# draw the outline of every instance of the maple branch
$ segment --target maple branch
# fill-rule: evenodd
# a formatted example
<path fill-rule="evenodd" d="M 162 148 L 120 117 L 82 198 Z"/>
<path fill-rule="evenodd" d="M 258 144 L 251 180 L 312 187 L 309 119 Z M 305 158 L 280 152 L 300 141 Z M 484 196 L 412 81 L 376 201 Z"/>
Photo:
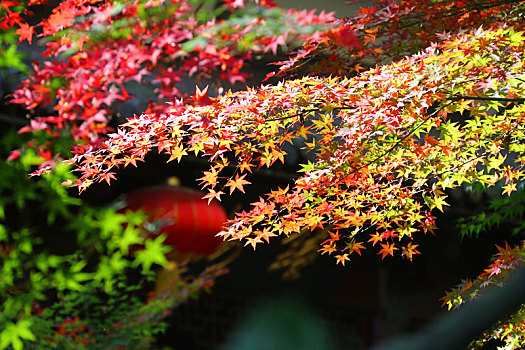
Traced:
<path fill-rule="evenodd" d="M 269 119 L 265 119 L 266 122 L 271 121 L 280 121 L 299 117 L 304 116 L 304 114 L 311 112 L 320 112 L 324 109 L 320 108 L 307 108 L 309 109 L 304 109 L 299 113 L 294 114 L 276 118 Z M 355 108 L 350 106 L 345 106 L 347 107 L 335 107 L 331 109 L 333 110 L 345 110 Z"/>
<path fill-rule="evenodd" d="M 491 101 L 512 102 L 525 102 L 525 98 L 508 98 L 502 97 L 482 96 L 458 95 L 454 95 L 447 98 L 452 101 L 457 101 L 465 99 L 474 100 L 487 101 Z"/>
<path fill-rule="evenodd" d="M 450 17 L 457 15 L 461 15 L 475 10 L 479 10 L 478 11 L 507 4 L 520 3 L 524 0 L 503 0 L 501 1 L 497 1 L 492 3 L 488 2 L 486 4 L 476 5 L 471 5 L 469 4 L 462 8 L 457 9 L 449 11 L 448 13 L 444 13 L 440 16 L 436 16 L 435 19 L 440 19 Z M 398 28 L 405 28 L 416 25 L 420 25 L 428 21 L 428 20 L 424 18 L 401 26 Z"/>
<path fill-rule="evenodd" d="M 409 132 L 406 134 L 387 150 L 377 156 L 373 159 L 369 161 L 357 168 L 348 173 L 345 174 L 345 177 L 358 171 L 374 163 L 390 153 L 405 140 L 409 137 L 427 121 L 442 110 L 450 105 L 454 101 L 452 101 L 437 109 L 433 112 L 428 115 L 417 125 Z M 340 183 L 342 179 L 334 183 L 334 185 Z"/>
<path fill-rule="evenodd" d="M 425 349 L 429 350 L 438 349 L 462 349 L 467 347 L 469 342 L 477 337 L 488 327 L 500 319 L 513 312 L 521 305 L 525 296 L 523 286 L 525 282 L 525 266 L 517 270 L 501 288 L 494 288 L 482 294 L 477 300 L 466 305 L 462 308 L 439 318 L 423 329 L 411 335 L 394 339 L 373 347 L 373 350 L 408 350 Z"/>
<path fill-rule="evenodd" d="M 417 125 L 409 132 L 405 135 L 387 150 L 382 153 L 375 158 L 359 167 L 345 174 L 345 178 L 349 175 L 354 173 L 374 163 L 380 159 L 387 155 L 394 150 L 394 149 L 411 135 L 427 121 L 432 117 L 448 106 L 454 102 L 451 101 L 437 109 L 433 112 L 428 115 Z M 283 211 L 290 207 L 290 205 L 281 207 L 278 212 L 272 215 L 278 218 Z M 336 181 L 331 185 L 336 185 L 342 182 L 344 178 Z M 304 197 L 305 199 L 314 195 L 312 193 Z M 341 108 L 339 109 L 347 109 L 350 107 Z M 316 110 L 321 110 L 319 109 L 313 109 Z"/>
<path fill-rule="evenodd" d="M 491 153 L 488 149 L 487 151 L 486 151 L 467 160 L 449 169 L 442 171 L 442 172 L 431 177 L 436 178 L 441 176 L 446 173 L 452 172 L 456 170 L 469 163 L 482 158 Z M 520 142 L 525 141 L 525 138 L 522 138 L 509 142 L 509 146 L 511 144 L 515 144 Z M 500 137 L 501 140 L 504 137 Z"/>
<path fill-rule="evenodd" d="M 194 15 L 196 15 L 202 7 L 203 7 L 204 3 L 202 0 L 195 8 L 193 12 Z"/>
<path fill-rule="evenodd" d="M 283 181 L 287 182 L 297 177 L 297 173 L 288 172 L 280 170 L 270 169 L 262 169 L 258 169 L 256 173 L 251 174 L 251 177 L 258 177 L 267 180 L 271 179 L 279 181 Z M 190 156 L 192 157 L 186 157 L 186 162 L 195 164 L 197 166 L 210 165 L 210 160 L 203 158 Z M 227 164 L 224 168 L 228 169 L 232 169 L 234 172 L 239 166 L 239 164 Z"/>

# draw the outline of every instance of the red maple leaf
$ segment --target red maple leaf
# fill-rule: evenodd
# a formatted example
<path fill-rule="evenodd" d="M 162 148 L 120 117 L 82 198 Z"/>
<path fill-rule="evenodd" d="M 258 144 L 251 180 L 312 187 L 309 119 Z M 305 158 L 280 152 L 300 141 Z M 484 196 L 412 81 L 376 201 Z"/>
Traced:
<path fill-rule="evenodd" d="M 359 40 L 352 30 L 348 28 L 343 27 L 339 27 L 330 30 L 327 35 L 333 42 L 340 46 L 344 47 L 348 47 L 349 49 L 356 48 L 360 48 L 361 46 Z"/>
<path fill-rule="evenodd" d="M 7 0 L 3 0 L 0 4 L 0 7 L 8 11 L 9 7 L 13 7 L 19 4 L 18 3 L 18 2 L 11 1 Z"/>
<path fill-rule="evenodd" d="M 20 35 L 19 36 L 19 43 L 23 42 L 22 41 L 27 39 L 30 45 L 31 44 L 34 31 L 33 27 L 28 25 L 27 23 L 20 23 L 20 28 L 16 30 L 16 34 Z"/>
<path fill-rule="evenodd" d="M 412 242 L 409 242 L 407 246 L 402 248 L 402 256 L 407 257 L 411 262 L 412 260 L 413 255 L 417 254 L 421 254 L 420 253 L 416 248 L 419 246 L 417 245 L 412 245 Z"/>
<path fill-rule="evenodd" d="M 9 161 L 15 160 L 21 156 L 21 151 L 18 149 L 11 151 L 7 159 Z"/>
<path fill-rule="evenodd" d="M 378 241 L 382 241 L 383 239 L 383 238 L 382 234 L 378 233 L 374 233 L 376 234 L 371 235 L 371 237 L 368 241 L 368 242 L 372 242 L 372 245 L 375 246 L 375 245 Z"/>
<path fill-rule="evenodd" d="M 207 86 L 203 89 L 201 90 L 197 85 L 196 87 L 196 91 L 194 97 L 193 95 L 193 100 L 194 100 L 196 104 L 203 105 L 207 105 L 211 103 L 213 101 L 209 98 L 208 91 L 209 86 Z"/>

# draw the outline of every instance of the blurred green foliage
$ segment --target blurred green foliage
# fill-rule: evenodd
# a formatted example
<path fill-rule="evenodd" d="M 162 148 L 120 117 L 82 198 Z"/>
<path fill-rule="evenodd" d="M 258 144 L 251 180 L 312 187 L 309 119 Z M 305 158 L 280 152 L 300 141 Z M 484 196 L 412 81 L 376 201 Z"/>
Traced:
<path fill-rule="evenodd" d="M 480 233 L 485 233 L 493 229 L 498 229 L 503 224 L 511 227 L 513 236 L 525 233 L 525 222 L 523 219 L 525 215 L 525 192 L 523 183 L 517 184 L 518 190 L 513 192 L 508 196 L 497 196 L 489 201 L 486 209 L 474 215 L 459 219 L 457 225 L 462 237 L 478 237 Z M 499 184 L 497 188 L 501 191 L 503 184 Z"/>
<path fill-rule="evenodd" d="M 92 348 L 114 348 L 128 344 L 149 344 L 156 333 L 165 327 L 159 320 L 171 302 L 163 299 L 148 304 L 144 288 L 153 278 L 152 266 L 167 264 L 165 253 L 171 249 L 162 244 L 163 236 L 145 240 L 141 234 L 145 216 L 140 213 L 118 213 L 114 207 L 93 208 L 72 195 L 60 183 L 74 178 L 67 165 L 58 164 L 53 172 L 39 178 L 30 178 L 27 174 L 44 161 L 33 148 L 21 148 L 19 158 L 7 160 L 8 152 L 23 144 L 22 136 L 10 131 L 0 139 L 0 276 L 0 349 L 10 348 L 19 349 L 26 347 L 38 349 L 54 348 L 79 349 L 85 346 Z M 142 249 L 130 250 L 130 246 L 142 244 Z M 67 330 L 67 325 L 80 331 Z M 144 313 L 150 318 L 140 319 Z"/>

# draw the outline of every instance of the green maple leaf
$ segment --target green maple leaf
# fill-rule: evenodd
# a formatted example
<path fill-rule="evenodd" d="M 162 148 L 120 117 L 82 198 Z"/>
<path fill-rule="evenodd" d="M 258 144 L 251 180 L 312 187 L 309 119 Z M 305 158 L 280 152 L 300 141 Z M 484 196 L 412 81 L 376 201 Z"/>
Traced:
<path fill-rule="evenodd" d="M 81 272 L 87 264 L 85 261 L 79 261 L 74 263 L 73 263 L 69 269 L 59 270 L 55 272 L 54 277 L 57 289 L 60 291 L 69 290 L 81 291 L 86 288 L 83 282 L 93 279 L 93 273 Z"/>
<path fill-rule="evenodd" d="M 108 209 L 101 213 L 100 217 L 98 219 L 101 229 L 100 237 L 104 239 L 109 238 L 112 234 L 117 233 L 122 231 L 123 225 L 126 221 L 125 215 L 120 214 L 116 213 L 116 210 L 112 209 Z"/>
<path fill-rule="evenodd" d="M 442 212 L 443 212 L 443 205 L 449 206 L 448 205 L 450 204 L 447 204 L 444 199 L 448 196 L 437 196 L 433 198 L 429 197 L 423 197 L 425 202 L 431 210 L 434 208 L 436 208 Z"/>
<path fill-rule="evenodd" d="M 145 243 L 145 248 L 142 250 L 137 252 L 132 266 L 142 266 L 143 273 L 148 272 L 153 264 L 157 264 L 163 266 L 165 266 L 169 263 L 165 256 L 171 249 L 170 247 L 163 245 L 163 241 L 166 239 L 166 235 L 161 235 L 155 239 L 147 240 Z"/>
<path fill-rule="evenodd" d="M 25 72 L 27 71 L 27 66 L 22 62 L 23 54 L 17 50 L 17 45 L 11 44 L 7 49 L 0 51 L 0 68 L 13 68 Z"/>
<path fill-rule="evenodd" d="M 19 350 L 23 349 L 23 344 L 22 339 L 30 340 L 31 341 L 35 341 L 36 339 L 35 335 L 30 331 L 31 324 L 31 320 L 27 319 L 20 319 L 16 324 L 9 322 L 4 330 L 0 334 L 0 349 L 5 349 L 11 346 L 15 350 Z"/>
<path fill-rule="evenodd" d="M 307 164 L 302 164 L 302 170 L 301 168 L 300 172 L 312 172 L 315 168 L 315 164 L 309 161 L 308 162 Z"/>
<path fill-rule="evenodd" d="M 140 232 L 141 232 L 138 228 L 134 227 L 128 225 L 124 230 L 124 231 L 121 237 L 119 237 L 117 244 L 119 249 L 125 254 L 127 254 L 130 246 L 134 245 L 135 244 L 139 244 L 143 242 L 143 238 L 140 237 Z"/>
<path fill-rule="evenodd" d="M 453 123 L 449 121 L 447 121 L 445 125 L 444 123 L 440 128 L 441 132 L 440 138 L 441 138 L 448 142 L 452 142 L 456 140 L 462 136 L 462 133 L 457 123 Z"/>
<path fill-rule="evenodd" d="M 128 261 L 123 258 L 121 253 L 117 252 L 110 257 L 104 256 L 101 259 L 101 261 L 98 266 L 97 272 L 95 273 L 94 280 L 99 281 L 104 281 L 104 287 L 107 292 L 111 291 L 114 281 L 114 276 L 121 275 L 124 270 L 128 265 Z"/>

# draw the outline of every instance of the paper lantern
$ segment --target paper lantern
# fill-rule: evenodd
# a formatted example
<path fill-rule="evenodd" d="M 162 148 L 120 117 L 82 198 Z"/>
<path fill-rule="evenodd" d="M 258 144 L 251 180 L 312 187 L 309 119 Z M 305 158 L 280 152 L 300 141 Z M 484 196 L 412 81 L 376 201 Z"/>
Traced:
<path fill-rule="evenodd" d="M 178 256 L 207 256 L 216 251 L 222 242 L 216 235 L 221 229 L 227 218 L 225 211 L 218 202 L 212 201 L 209 205 L 207 200 L 202 199 L 203 193 L 190 189 L 165 185 L 139 189 L 125 196 L 126 210 L 136 211 L 140 209 L 147 214 L 151 223 L 159 226 L 159 234 L 164 233 L 167 237 L 164 243 L 173 247 Z"/>

